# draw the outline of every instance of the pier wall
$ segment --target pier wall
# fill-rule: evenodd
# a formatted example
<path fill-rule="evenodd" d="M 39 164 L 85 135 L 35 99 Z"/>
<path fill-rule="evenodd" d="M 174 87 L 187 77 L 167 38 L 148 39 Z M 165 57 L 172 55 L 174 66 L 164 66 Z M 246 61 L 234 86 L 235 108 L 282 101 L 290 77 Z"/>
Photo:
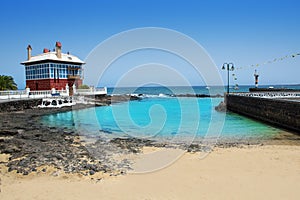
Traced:
<path fill-rule="evenodd" d="M 300 102 L 290 101 L 279 99 L 260 98 L 256 97 L 241 96 L 235 95 L 227 94 L 225 99 L 227 108 L 230 111 L 240 114 L 262 121 L 300 133 Z"/>
<path fill-rule="evenodd" d="M 0 112 L 5 112 L 18 111 L 26 109 L 29 109 L 34 107 L 42 103 L 42 99 L 21 99 L 19 100 L 14 100 L 1 102 L 0 100 Z"/>

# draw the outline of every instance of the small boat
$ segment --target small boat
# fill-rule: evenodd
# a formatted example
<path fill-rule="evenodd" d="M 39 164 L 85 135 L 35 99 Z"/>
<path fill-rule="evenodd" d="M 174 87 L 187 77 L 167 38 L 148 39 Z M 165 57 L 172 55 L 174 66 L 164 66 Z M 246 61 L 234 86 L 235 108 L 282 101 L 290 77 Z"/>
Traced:
<path fill-rule="evenodd" d="M 37 106 L 39 107 L 37 108 L 59 108 L 67 106 L 72 106 L 76 104 L 77 103 L 73 102 L 71 98 L 45 98 L 43 99 L 42 100 L 42 104 Z"/>
<path fill-rule="evenodd" d="M 208 87 L 207 85 L 206 89 L 210 89 L 209 85 Z"/>

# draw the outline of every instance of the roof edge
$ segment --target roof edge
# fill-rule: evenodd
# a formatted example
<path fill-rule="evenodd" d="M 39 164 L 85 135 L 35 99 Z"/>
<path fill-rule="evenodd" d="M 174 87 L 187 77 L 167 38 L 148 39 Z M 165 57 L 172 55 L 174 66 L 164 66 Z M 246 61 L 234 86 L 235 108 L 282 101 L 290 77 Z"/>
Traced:
<path fill-rule="evenodd" d="M 46 61 L 48 62 L 59 63 L 74 63 L 83 65 L 86 64 L 86 63 L 82 61 L 82 62 L 66 61 L 60 60 L 44 59 L 45 60 L 31 61 L 24 61 L 19 64 L 23 65 L 27 65 L 35 63 L 42 63 Z"/>

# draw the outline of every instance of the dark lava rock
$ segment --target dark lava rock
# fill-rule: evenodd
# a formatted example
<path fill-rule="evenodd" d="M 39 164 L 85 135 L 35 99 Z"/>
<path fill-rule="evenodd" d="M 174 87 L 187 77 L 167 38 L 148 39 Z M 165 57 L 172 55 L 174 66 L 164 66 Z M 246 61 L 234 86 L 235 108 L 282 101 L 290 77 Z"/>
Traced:
<path fill-rule="evenodd" d="M 226 112 L 227 108 L 225 103 L 222 101 L 222 103 L 221 101 L 219 105 L 215 107 L 215 110 L 221 112 Z"/>
<path fill-rule="evenodd" d="M 0 149 L 0 153 L 7 153 L 11 155 L 8 162 L 4 163 L 8 168 L 9 172 L 16 170 L 17 172 L 25 175 L 36 171 L 37 168 L 43 166 L 53 166 L 59 170 L 65 171 L 69 173 L 79 173 L 87 171 L 95 173 L 100 171 L 110 173 L 115 170 L 118 162 L 113 160 L 112 157 L 115 153 L 119 154 L 138 151 L 140 145 L 132 143 L 124 144 L 121 149 L 121 144 L 111 143 L 107 141 L 100 140 L 91 145 L 78 142 L 76 129 L 70 128 L 64 128 L 48 127 L 40 122 L 40 117 L 46 114 L 51 114 L 70 110 L 70 108 L 64 108 L 60 109 L 37 109 L 25 110 L 22 112 L 14 112 L 0 113 L 0 136 L 10 136 L 5 138 L 1 138 Z M 128 167 L 128 162 L 122 165 L 123 168 Z M 46 167 L 41 171 L 46 172 Z M 128 146 L 129 150 L 125 148 Z"/>
<path fill-rule="evenodd" d="M 89 172 L 90 175 L 94 175 L 95 173 L 95 171 L 91 170 Z"/>
<path fill-rule="evenodd" d="M 12 136 L 18 134 L 18 131 L 11 130 L 13 131 L 9 130 L 1 130 L 0 132 L 0 136 Z"/>

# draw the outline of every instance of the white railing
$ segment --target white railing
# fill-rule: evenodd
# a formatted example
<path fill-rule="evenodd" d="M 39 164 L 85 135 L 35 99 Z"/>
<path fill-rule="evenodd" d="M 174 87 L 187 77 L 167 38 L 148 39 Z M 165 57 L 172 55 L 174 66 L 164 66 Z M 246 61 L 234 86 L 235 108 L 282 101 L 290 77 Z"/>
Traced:
<path fill-rule="evenodd" d="M 21 90 L 15 90 L 11 91 L 0 91 L 0 100 L 3 99 L 18 99 L 25 98 L 27 97 L 28 99 L 28 95 L 25 90 L 19 91 Z"/>
<path fill-rule="evenodd" d="M 69 94 L 67 90 L 54 90 L 56 91 L 48 90 L 41 90 L 37 91 L 30 91 L 29 94 L 29 98 L 43 98 L 55 96 L 69 96 Z"/>
<path fill-rule="evenodd" d="M 230 93 L 230 95 L 243 96 L 251 97 L 266 98 L 300 98 L 300 92 L 250 92 L 246 93 Z"/>
<path fill-rule="evenodd" d="M 8 100 L 19 99 L 38 98 L 42 98 L 51 97 L 54 95 L 65 96 L 69 96 L 68 92 L 65 90 L 56 90 L 55 94 L 50 90 L 29 91 L 26 90 L 19 90 L 15 91 L 0 91 L 0 100 Z"/>
<path fill-rule="evenodd" d="M 69 96 L 69 90 L 40 90 L 36 91 L 24 90 L 18 90 L 14 91 L 0 91 L 0 100 L 6 100 L 35 98 L 44 98 L 56 96 Z M 75 95 L 102 95 L 107 94 L 107 89 L 105 86 L 104 88 L 100 88 L 80 89 L 76 89 L 73 91 Z"/>
<path fill-rule="evenodd" d="M 0 96 L 11 95 L 19 95 L 26 94 L 26 91 L 24 90 L 19 91 L 21 90 L 12 90 L 10 91 L 0 91 Z"/>
<path fill-rule="evenodd" d="M 96 95 L 107 94 L 107 89 L 106 87 L 100 88 L 94 88 L 92 87 L 88 89 L 76 89 L 76 91 L 74 93 L 78 95 Z"/>
<path fill-rule="evenodd" d="M 90 89 L 76 89 L 76 93 L 84 93 L 91 92 L 94 90 Z"/>

